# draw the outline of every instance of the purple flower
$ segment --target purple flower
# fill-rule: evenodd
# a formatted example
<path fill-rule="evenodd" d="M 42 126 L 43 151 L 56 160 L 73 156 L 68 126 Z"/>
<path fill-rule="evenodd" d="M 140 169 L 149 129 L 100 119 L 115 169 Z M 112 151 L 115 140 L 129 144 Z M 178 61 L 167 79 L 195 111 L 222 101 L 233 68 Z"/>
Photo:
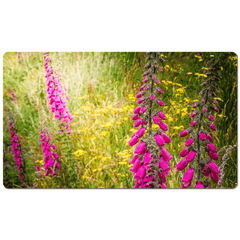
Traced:
<path fill-rule="evenodd" d="M 138 114 L 141 108 L 141 106 L 137 106 L 134 111 L 135 114 Z"/>
<path fill-rule="evenodd" d="M 142 92 L 138 92 L 140 93 L 137 93 L 135 97 L 138 98 L 140 98 L 142 96 Z"/>
<path fill-rule="evenodd" d="M 211 115 L 210 114 L 208 118 L 210 121 L 214 121 L 215 118 Z"/>
<path fill-rule="evenodd" d="M 189 162 L 193 161 L 196 155 L 196 152 L 195 151 L 191 151 L 186 157 L 186 160 Z"/>
<path fill-rule="evenodd" d="M 190 124 L 191 127 L 194 127 L 195 126 L 197 122 L 196 121 L 192 121 Z"/>
<path fill-rule="evenodd" d="M 183 185 L 184 187 L 188 187 L 191 186 L 191 182 L 193 178 L 194 172 L 195 171 L 191 168 L 189 168 L 185 173 L 182 179 Z"/>
<path fill-rule="evenodd" d="M 204 186 L 199 180 L 195 186 L 195 188 L 204 188 Z"/>
<path fill-rule="evenodd" d="M 159 100 L 158 103 L 160 106 L 164 106 L 165 105 L 163 101 L 161 100 Z"/>
<path fill-rule="evenodd" d="M 203 132 L 202 131 L 199 135 L 199 137 L 201 141 L 205 141 L 207 138 L 206 134 Z"/>
<path fill-rule="evenodd" d="M 171 162 L 169 161 L 173 158 L 172 157 L 164 147 L 161 147 L 161 154 L 166 162 Z"/>
<path fill-rule="evenodd" d="M 164 146 L 165 145 L 165 141 L 164 140 L 160 135 L 156 134 L 155 137 L 156 143 L 160 146 Z"/>
<path fill-rule="evenodd" d="M 166 143 L 170 143 L 171 141 L 171 139 L 166 135 L 168 134 L 166 134 L 163 132 L 162 131 L 161 135 L 164 140 Z"/>
<path fill-rule="evenodd" d="M 141 154 L 145 153 L 146 149 L 146 145 L 143 141 L 141 142 L 140 142 L 136 148 L 134 153 L 137 154 Z"/>
<path fill-rule="evenodd" d="M 139 140 L 140 139 L 136 136 L 135 136 L 128 141 L 130 142 L 128 142 L 130 146 L 132 146 L 136 144 Z"/>
<path fill-rule="evenodd" d="M 189 138 L 187 141 L 186 139 L 185 146 L 188 147 L 194 142 L 194 139 L 192 138 Z"/>
<path fill-rule="evenodd" d="M 188 130 L 183 130 L 180 134 L 179 136 L 182 137 L 184 137 L 188 135 Z"/>
<path fill-rule="evenodd" d="M 187 162 L 186 158 L 185 158 L 179 162 L 176 166 L 177 171 L 181 171 L 182 170 L 188 165 L 188 160 Z"/>
<path fill-rule="evenodd" d="M 158 113 L 159 117 L 163 120 L 166 120 L 167 119 L 163 112 L 159 111 Z"/>
<path fill-rule="evenodd" d="M 215 125 L 213 124 L 211 124 L 210 127 L 211 130 L 216 131 L 217 129 Z"/>
<path fill-rule="evenodd" d="M 209 150 L 213 152 L 217 152 L 217 149 L 215 145 L 211 143 L 208 143 L 207 145 Z"/>
<path fill-rule="evenodd" d="M 155 97 L 152 93 L 149 98 L 151 98 L 149 99 L 153 101 L 155 98 Z"/>
<path fill-rule="evenodd" d="M 208 154 L 211 159 L 218 160 L 219 158 L 218 154 L 215 152 L 213 152 L 209 151 Z"/>
<path fill-rule="evenodd" d="M 180 156 L 183 157 L 184 157 L 190 152 L 187 147 L 185 148 L 180 152 Z"/>
<path fill-rule="evenodd" d="M 164 131 L 167 131 L 168 130 L 168 126 L 164 123 L 160 121 L 160 125 L 159 123 L 160 128 Z"/>

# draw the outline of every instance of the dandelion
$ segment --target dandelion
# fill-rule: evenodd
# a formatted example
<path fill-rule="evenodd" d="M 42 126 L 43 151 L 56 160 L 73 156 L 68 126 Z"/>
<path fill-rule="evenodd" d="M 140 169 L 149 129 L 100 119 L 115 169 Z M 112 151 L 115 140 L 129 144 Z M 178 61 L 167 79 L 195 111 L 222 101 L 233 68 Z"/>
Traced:
<path fill-rule="evenodd" d="M 134 127 L 140 127 L 132 136 L 128 143 L 131 146 L 138 144 L 134 152 L 134 158 L 130 161 L 133 165 L 130 170 L 132 171 L 137 184 L 132 188 L 166 188 L 166 177 L 168 174 L 170 169 L 169 165 L 172 157 L 164 147 L 166 143 L 170 143 L 171 141 L 167 134 L 163 132 L 168 130 L 168 126 L 162 121 L 167 119 L 163 112 L 156 109 L 153 111 L 153 106 L 158 104 L 161 108 L 166 104 L 159 98 L 160 94 L 164 94 L 163 90 L 156 86 L 160 84 L 160 82 L 156 76 L 156 72 L 163 69 L 159 67 L 162 60 L 164 63 L 165 61 L 159 53 L 148 53 L 148 62 L 145 66 L 146 71 L 143 74 L 144 80 L 143 78 L 144 85 L 140 88 L 140 92 L 136 94 L 137 101 L 140 105 L 135 108 L 133 117 L 134 123 Z M 141 140 L 142 137 L 145 141 Z"/>

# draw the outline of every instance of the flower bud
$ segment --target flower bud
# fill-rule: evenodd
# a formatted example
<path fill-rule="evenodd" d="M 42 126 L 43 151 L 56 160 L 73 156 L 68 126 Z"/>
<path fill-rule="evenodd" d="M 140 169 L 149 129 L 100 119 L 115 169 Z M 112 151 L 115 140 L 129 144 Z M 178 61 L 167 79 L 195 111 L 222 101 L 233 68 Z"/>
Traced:
<path fill-rule="evenodd" d="M 135 114 L 132 118 L 132 120 L 136 120 L 140 118 L 139 114 Z"/>
<path fill-rule="evenodd" d="M 196 121 L 192 121 L 190 124 L 191 127 L 194 127 L 195 126 L 197 122 Z"/>
<path fill-rule="evenodd" d="M 211 130 L 216 131 L 217 129 L 215 125 L 213 124 L 211 124 L 210 127 Z"/>
<path fill-rule="evenodd" d="M 144 102 L 143 101 L 143 100 L 144 99 L 140 98 L 135 102 L 140 103 Z"/>
<path fill-rule="evenodd" d="M 179 162 L 176 166 L 177 171 L 181 171 L 182 170 L 188 165 L 188 162 L 185 157 L 183 160 Z"/>
<path fill-rule="evenodd" d="M 132 137 L 129 141 L 130 142 L 128 142 L 130 146 L 132 146 L 136 144 L 139 140 L 139 139 L 136 135 Z"/>
<path fill-rule="evenodd" d="M 146 112 L 147 108 L 147 107 L 144 106 L 144 107 L 140 109 L 139 113 L 142 114 Z"/>
<path fill-rule="evenodd" d="M 193 178 L 194 172 L 195 171 L 191 168 L 189 168 L 185 173 L 182 179 L 183 185 L 184 187 L 188 187 L 191 186 L 191 182 Z"/>
<path fill-rule="evenodd" d="M 163 122 L 160 121 L 160 125 L 159 123 L 160 128 L 164 131 L 167 131 L 168 130 L 168 126 Z"/>
<path fill-rule="evenodd" d="M 209 151 L 208 154 L 211 159 L 218 160 L 219 158 L 218 154 L 215 152 L 213 152 Z"/>
<path fill-rule="evenodd" d="M 188 135 L 188 130 L 182 130 L 184 131 L 180 132 L 180 136 L 179 134 L 180 137 L 184 137 Z"/>
<path fill-rule="evenodd" d="M 137 93 L 135 97 L 138 98 L 140 98 L 142 96 L 142 92 L 138 92 L 140 93 Z"/>
<path fill-rule="evenodd" d="M 152 93 L 149 98 L 150 98 L 151 102 L 152 101 L 156 98 L 155 97 Z"/>
<path fill-rule="evenodd" d="M 156 143 L 160 146 L 164 146 L 165 145 L 165 141 L 164 140 L 160 135 L 156 134 L 155 137 Z"/>
<path fill-rule="evenodd" d="M 160 88 L 159 87 L 158 91 L 161 95 L 162 94 L 165 92 Z"/>
<path fill-rule="evenodd" d="M 210 121 L 214 121 L 215 118 L 211 115 L 210 114 L 208 118 Z"/>
<path fill-rule="evenodd" d="M 166 120 L 167 119 L 164 113 L 160 111 L 159 112 L 158 114 L 159 116 L 162 120 Z"/>
<path fill-rule="evenodd" d="M 190 117 L 193 117 L 191 118 L 195 117 L 196 113 L 194 112 L 193 111 L 190 115 Z"/>
<path fill-rule="evenodd" d="M 209 150 L 213 152 L 217 152 L 217 149 L 215 145 L 211 143 L 208 143 L 207 145 Z"/>
<path fill-rule="evenodd" d="M 137 154 L 143 154 L 146 150 L 146 145 L 143 141 L 141 142 L 140 142 L 136 148 L 134 153 Z"/>
<path fill-rule="evenodd" d="M 183 157 L 184 157 L 190 152 L 187 147 L 185 148 L 180 152 L 180 156 Z"/>
<path fill-rule="evenodd" d="M 192 138 L 189 138 L 187 141 L 186 139 L 185 146 L 188 147 L 194 142 L 194 139 Z"/>
<path fill-rule="evenodd" d="M 166 162 L 171 162 L 169 161 L 173 158 L 172 157 L 164 147 L 161 147 L 161 154 L 163 158 Z"/>
<path fill-rule="evenodd" d="M 204 188 L 204 186 L 199 180 L 195 186 L 195 188 Z"/>
<path fill-rule="evenodd" d="M 163 101 L 159 100 L 158 103 L 160 106 L 164 106 L 165 105 Z"/>
<path fill-rule="evenodd" d="M 186 159 L 188 162 L 192 162 L 194 159 L 196 155 L 196 152 L 195 151 L 191 151 L 186 157 Z"/>
<path fill-rule="evenodd" d="M 161 135 L 164 140 L 166 143 L 170 143 L 171 141 L 171 139 L 166 135 L 168 134 L 166 134 L 163 132 L 162 131 Z"/>
<path fill-rule="evenodd" d="M 138 114 L 141 108 L 141 106 L 137 106 L 134 111 L 135 114 Z"/>
<path fill-rule="evenodd" d="M 201 141 L 205 141 L 207 138 L 206 134 L 203 132 L 202 131 L 199 135 L 199 137 Z"/>
<path fill-rule="evenodd" d="M 138 138 L 139 138 L 144 134 L 145 130 L 145 128 L 144 127 L 140 127 L 142 128 L 138 129 L 136 133 L 135 133 Z"/>

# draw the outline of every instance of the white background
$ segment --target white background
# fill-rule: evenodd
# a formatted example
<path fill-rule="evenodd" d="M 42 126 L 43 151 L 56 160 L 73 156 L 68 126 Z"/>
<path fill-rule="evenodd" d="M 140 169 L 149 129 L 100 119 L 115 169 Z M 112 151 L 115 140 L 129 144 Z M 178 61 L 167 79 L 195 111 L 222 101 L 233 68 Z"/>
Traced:
<path fill-rule="evenodd" d="M 1 35 L 0 41 L 1 57 L 5 52 L 17 51 L 137 51 L 233 51 L 239 54 L 240 50 L 239 25 L 240 21 L 238 1 L 228 0 L 209 1 L 204 0 L 198 1 L 153 1 L 147 0 L 129 1 L 108 1 L 104 0 L 66 1 L 26 0 L 16 1 L 8 0 L 0 3 L 0 13 Z M 0 191 L 0 233 L 1 239 L 35 240 L 42 239 L 109 239 L 113 240 L 124 239 L 180 239 L 188 240 L 209 239 L 214 240 L 239 239 L 240 187 L 232 190 L 87 190 L 6 190 L 1 184 Z M 2 163 L 0 176 L 2 184 Z M 1 142 L 1 160 L 2 158 L 2 140 Z M 1 99 L 1 113 L 2 111 L 2 97 Z"/>

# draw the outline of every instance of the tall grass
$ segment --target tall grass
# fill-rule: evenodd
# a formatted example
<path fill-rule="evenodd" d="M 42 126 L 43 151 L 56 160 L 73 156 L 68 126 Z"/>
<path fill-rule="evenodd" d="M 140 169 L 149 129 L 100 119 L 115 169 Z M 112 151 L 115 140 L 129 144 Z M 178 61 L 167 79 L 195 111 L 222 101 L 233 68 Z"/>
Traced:
<path fill-rule="evenodd" d="M 42 53 L 19 53 L 18 57 L 13 53 L 5 53 L 4 58 L 4 71 L 3 76 L 4 100 L 10 104 L 14 114 L 26 161 L 28 174 L 30 178 L 30 186 L 51 188 L 52 187 L 105 188 L 132 188 L 134 181 L 130 170 L 131 165 L 129 161 L 133 155 L 133 150 L 128 146 L 127 142 L 134 131 L 131 117 L 136 104 L 134 94 L 141 83 L 142 67 L 144 63 L 143 53 L 51 53 L 53 62 L 59 62 L 64 76 L 63 83 L 70 97 L 68 108 L 74 118 L 70 127 L 72 132 L 71 137 L 67 136 L 61 138 L 57 133 L 57 124 L 54 118 L 50 113 L 46 95 L 45 75 Z M 179 132 L 191 123 L 188 115 L 192 112 L 190 107 L 200 88 L 201 78 L 186 73 L 199 71 L 200 64 L 192 53 L 164 53 L 167 65 L 163 72 L 162 87 L 165 92 L 163 101 L 167 103 L 165 110 L 168 116 L 169 134 L 172 141 L 169 151 L 173 156 L 171 171 L 168 177 L 168 187 L 177 189 L 181 184 L 180 175 L 173 170 L 179 159 L 179 151 L 184 147 L 182 140 L 178 136 Z M 236 76 L 235 61 L 229 61 L 229 72 L 225 72 L 224 79 L 221 86 L 220 97 L 224 100 L 219 102 L 222 117 L 217 116 L 219 133 L 214 137 L 219 139 L 218 146 L 219 150 L 222 146 L 236 144 L 237 140 L 236 127 L 236 94 L 237 90 L 236 83 Z M 40 141 L 41 114 L 45 118 L 49 126 L 49 130 L 53 132 L 53 140 L 56 145 L 62 168 L 57 177 L 39 177 L 35 170 L 37 164 L 41 166 L 43 158 Z M 11 187 L 21 187 L 15 172 L 10 146 L 10 138 L 6 124 L 7 116 L 4 114 L 4 161 L 10 166 L 4 173 L 5 178 L 9 180 Z M 237 156 L 236 151 L 232 153 L 227 166 L 224 187 L 236 187 Z M 11 100 L 10 86 L 18 98 L 17 104 Z M 74 156 L 69 160 L 69 155 Z M 205 53 L 209 58 L 209 53 Z"/>

